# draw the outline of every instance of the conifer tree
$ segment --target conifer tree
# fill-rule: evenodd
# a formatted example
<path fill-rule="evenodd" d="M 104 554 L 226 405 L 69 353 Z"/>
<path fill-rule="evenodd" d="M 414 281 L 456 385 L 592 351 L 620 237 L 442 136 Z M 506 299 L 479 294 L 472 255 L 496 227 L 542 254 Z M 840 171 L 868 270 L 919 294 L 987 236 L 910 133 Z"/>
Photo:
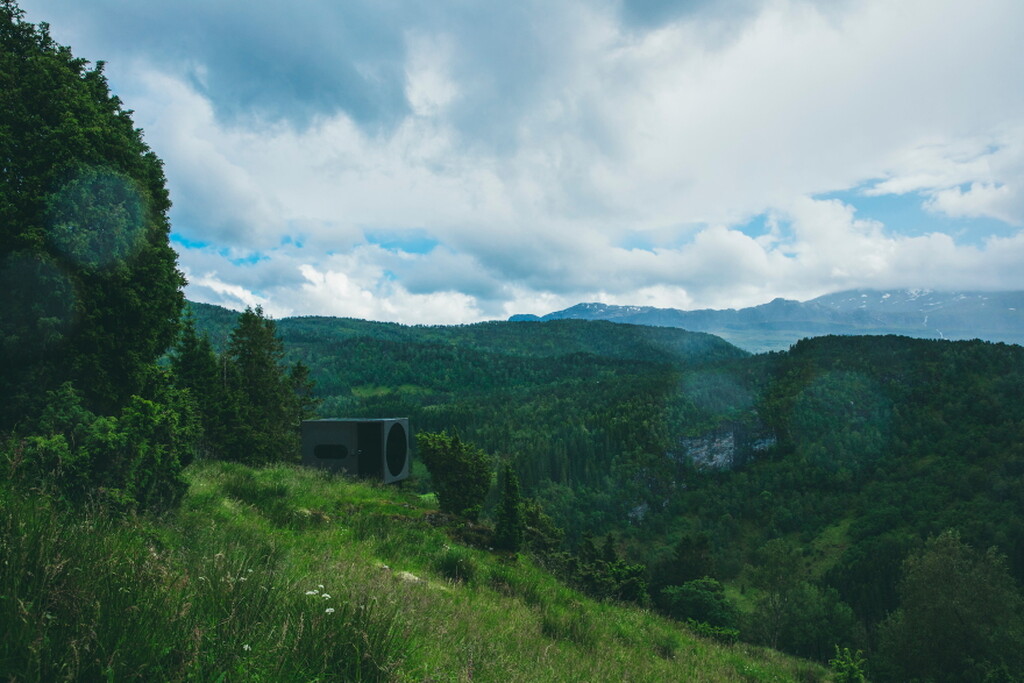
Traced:
<path fill-rule="evenodd" d="M 416 437 L 419 455 L 431 474 L 441 510 L 448 513 L 460 515 L 474 521 L 478 518 L 491 483 L 490 457 L 479 448 L 461 440 L 457 434 L 419 432 Z"/>
<path fill-rule="evenodd" d="M 179 388 L 188 389 L 196 405 L 203 432 L 201 451 L 205 457 L 220 458 L 226 454 L 234 452 L 239 421 L 240 403 L 237 392 L 232 391 L 228 385 L 226 364 L 216 353 L 207 335 L 197 335 L 193 318 L 189 314 L 183 322 L 182 332 L 171 359 L 175 383 Z"/>
<path fill-rule="evenodd" d="M 169 242 L 168 197 L 161 162 L 146 145 L 120 100 L 109 92 L 101 61 L 93 67 L 51 39 L 47 26 L 28 23 L 14 0 L 0 1 L 0 292 L 0 430 L 10 429 L 43 409 L 49 393 L 70 380 L 80 393 L 87 409 L 111 415 L 144 389 L 152 365 L 174 339 L 183 302 L 181 277 Z"/>
<path fill-rule="evenodd" d="M 227 387 L 237 395 L 239 408 L 236 429 L 237 440 L 225 454 L 228 459 L 249 462 L 266 462 L 298 458 L 298 430 L 303 408 L 295 392 L 294 380 L 302 377 L 302 370 L 297 370 L 298 375 L 290 375 L 285 365 L 283 343 L 277 335 L 275 322 L 264 315 L 260 306 L 255 309 L 248 308 L 240 315 L 237 324 L 230 337 L 225 355 L 227 362 Z"/>
<path fill-rule="evenodd" d="M 495 537 L 494 541 L 495 547 L 517 553 L 522 547 L 525 529 L 523 503 L 521 496 L 518 477 L 510 464 L 506 463 L 503 470 L 502 481 L 502 495 L 496 517 Z"/>

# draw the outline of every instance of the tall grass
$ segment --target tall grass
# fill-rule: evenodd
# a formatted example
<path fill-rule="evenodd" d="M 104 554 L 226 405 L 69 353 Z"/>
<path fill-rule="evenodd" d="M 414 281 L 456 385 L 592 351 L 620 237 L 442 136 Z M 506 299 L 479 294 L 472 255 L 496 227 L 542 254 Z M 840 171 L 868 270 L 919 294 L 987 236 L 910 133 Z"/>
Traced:
<path fill-rule="evenodd" d="M 407 631 L 403 628 L 397 606 L 358 589 L 297 579 L 283 567 L 278 554 L 267 545 L 255 548 L 225 539 L 214 545 L 162 549 L 156 533 L 142 520 L 112 520 L 96 514 L 83 519 L 7 492 L 0 513 L 0 623 L 5 625 L 0 643 L 0 678 L 22 680 L 175 680 L 216 678 L 219 673 L 236 680 L 389 680 L 409 651 Z"/>
<path fill-rule="evenodd" d="M 430 522 L 433 513 L 417 496 L 291 467 L 250 468 L 225 464 L 201 464 L 188 470 L 191 488 L 179 511 L 164 518 L 108 518 L 101 511 L 73 512 L 0 488 L 0 679 L 24 681 L 78 680 L 247 681 L 422 681 L 823 680 L 824 670 L 762 649 L 723 645 L 696 637 L 684 627 L 638 609 L 594 602 L 563 586 L 528 560 L 460 546 Z"/>

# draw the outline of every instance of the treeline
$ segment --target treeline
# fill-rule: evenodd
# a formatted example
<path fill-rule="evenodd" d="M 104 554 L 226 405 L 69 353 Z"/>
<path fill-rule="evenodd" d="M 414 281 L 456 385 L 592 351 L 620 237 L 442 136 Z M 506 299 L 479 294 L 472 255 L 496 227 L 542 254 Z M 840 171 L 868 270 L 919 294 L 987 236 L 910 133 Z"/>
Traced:
<path fill-rule="evenodd" d="M 513 461 L 525 494 L 538 499 L 559 520 L 571 545 L 578 544 L 586 533 L 600 535 L 659 506 L 674 489 L 680 464 L 663 454 L 677 451 L 679 436 L 699 434 L 726 421 L 751 421 L 751 391 L 744 386 L 753 379 L 718 367 L 743 360 L 749 355 L 713 336 L 676 330 L 571 320 L 548 323 L 496 323 L 443 327 L 413 327 L 342 319 L 290 318 L 278 322 L 288 360 L 309 366 L 324 417 L 367 417 L 408 416 L 417 431 L 453 430 L 488 452 Z M 234 318 L 216 307 L 191 304 L 197 327 L 226 349 L 228 327 Z"/>
<path fill-rule="evenodd" d="M 248 308 L 239 315 L 222 354 L 216 353 L 207 335 L 198 335 L 191 317 L 185 319 L 181 336 L 171 356 L 172 377 L 176 386 L 187 391 L 196 402 L 203 434 L 200 444 L 203 457 L 256 464 L 278 461 L 297 461 L 299 452 L 299 424 L 303 419 L 314 416 L 317 403 L 307 368 L 300 361 L 289 365 L 284 362 L 284 346 L 276 331 L 276 324 L 257 309 Z"/>

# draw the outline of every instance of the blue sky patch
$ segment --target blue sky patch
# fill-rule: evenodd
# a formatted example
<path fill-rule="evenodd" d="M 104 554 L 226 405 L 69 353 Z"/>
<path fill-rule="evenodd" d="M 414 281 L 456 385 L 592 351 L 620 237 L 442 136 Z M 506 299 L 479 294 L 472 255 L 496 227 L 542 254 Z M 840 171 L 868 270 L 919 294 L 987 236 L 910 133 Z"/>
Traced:
<path fill-rule="evenodd" d="M 176 232 L 172 232 L 170 235 L 171 242 L 178 244 L 187 249 L 202 249 L 210 247 L 210 243 L 199 240 L 195 240 L 187 238 Z"/>
<path fill-rule="evenodd" d="M 837 199 L 856 208 L 855 218 L 861 220 L 875 220 L 881 222 L 888 233 L 911 237 L 921 236 L 937 232 L 950 234 L 958 243 L 977 246 L 982 245 L 984 239 L 992 235 L 1005 236 L 1015 233 L 1014 228 L 999 220 L 985 217 L 969 218 L 954 218 L 940 212 L 930 212 L 924 208 L 927 198 L 917 193 L 898 195 L 893 194 L 873 196 L 863 194 L 861 188 L 829 193 L 813 197 L 820 200 Z"/>
<path fill-rule="evenodd" d="M 399 251 L 412 254 L 428 254 L 441 243 L 432 237 L 424 230 L 415 229 L 413 230 L 387 230 L 365 231 L 364 235 L 368 243 L 376 245 L 388 251 Z"/>

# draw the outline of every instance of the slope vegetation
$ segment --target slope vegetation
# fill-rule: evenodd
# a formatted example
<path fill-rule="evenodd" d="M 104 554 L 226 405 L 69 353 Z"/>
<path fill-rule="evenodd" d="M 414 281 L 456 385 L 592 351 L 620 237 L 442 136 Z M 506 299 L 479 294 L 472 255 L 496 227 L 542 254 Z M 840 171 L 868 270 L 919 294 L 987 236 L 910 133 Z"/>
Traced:
<path fill-rule="evenodd" d="M 0 677 L 11 680 L 65 680 L 481 681 L 664 680 L 711 681 L 825 681 L 823 669 L 764 649 L 704 641 L 677 624 L 638 609 L 593 601 L 564 587 L 529 561 L 459 544 L 449 533 L 460 526 L 411 493 L 369 486 L 290 466 L 251 469 L 241 465 L 204 464 L 187 469 L 190 490 L 179 510 L 163 518 L 110 519 L 98 514 L 71 515 L 0 488 L 0 528 L 5 560 L 0 566 L 0 621 L 6 628 L 0 646 Z"/>

